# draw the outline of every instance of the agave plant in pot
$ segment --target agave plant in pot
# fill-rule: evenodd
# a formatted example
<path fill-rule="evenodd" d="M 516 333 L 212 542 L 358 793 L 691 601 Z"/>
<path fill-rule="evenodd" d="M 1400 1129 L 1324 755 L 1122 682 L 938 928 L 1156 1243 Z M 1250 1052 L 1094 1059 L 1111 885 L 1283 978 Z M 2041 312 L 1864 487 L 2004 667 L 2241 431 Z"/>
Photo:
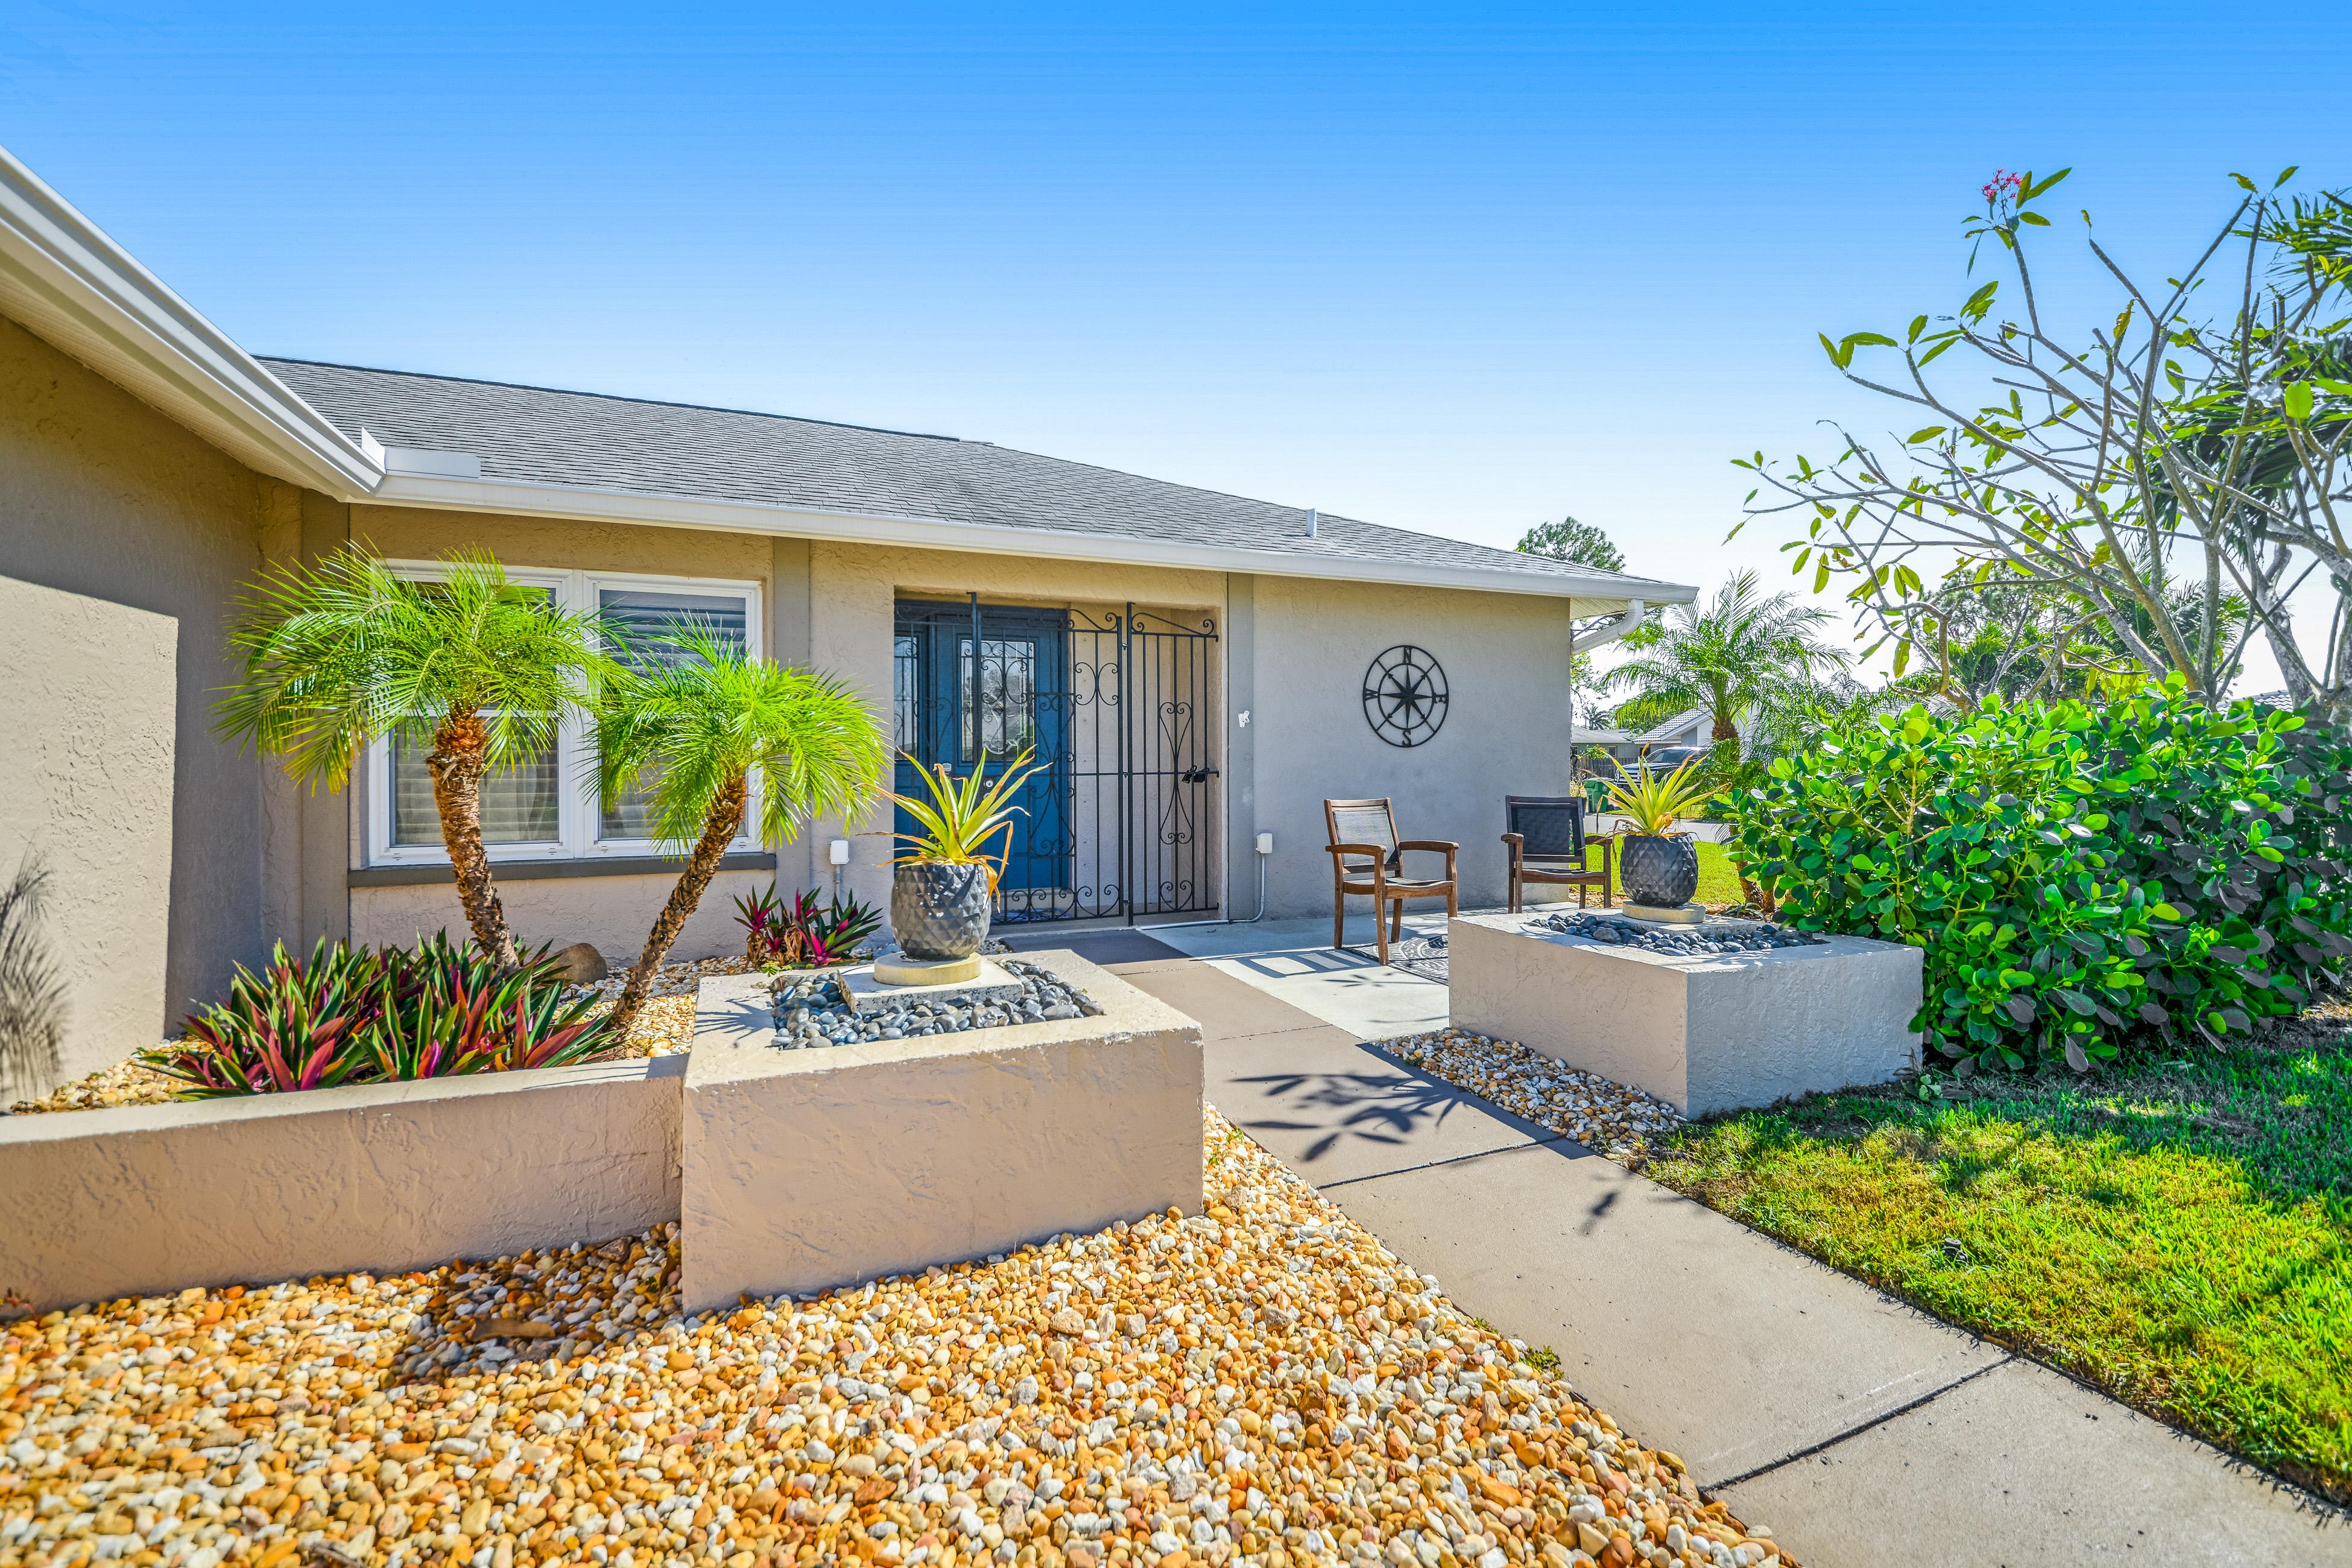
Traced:
<path fill-rule="evenodd" d="M 1689 835 L 1673 832 L 1678 819 L 1694 816 L 1719 792 L 1696 782 L 1696 758 L 1664 774 L 1647 770 L 1629 774 L 1620 764 L 1620 782 L 1608 786 L 1613 808 L 1626 817 L 1630 830 L 1619 842 L 1618 864 L 1622 894 L 1629 904 L 1658 909 L 1677 909 L 1690 902 L 1699 879 L 1696 845 Z"/>
<path fill-rule="evenodd" d="M 896 858 L 890 907 L 893 932 L 906 957 L 921 964 L 955 964 L 973 961 L 987 935 L 993 889 L 1011 844 L 1013 819 L 1023 808 L 1008 804 L 1023 782 L 1035 770 L 1025 749 L 991 780 L 984 766 L 958 779 L 944 764 L 917 765 L 925 796 L 892 793 L 889 798 L 913 820 L 916 830 L 896 834 L 904 852 Z M 992 858 L 990 846 L 1002 836 Z"/>

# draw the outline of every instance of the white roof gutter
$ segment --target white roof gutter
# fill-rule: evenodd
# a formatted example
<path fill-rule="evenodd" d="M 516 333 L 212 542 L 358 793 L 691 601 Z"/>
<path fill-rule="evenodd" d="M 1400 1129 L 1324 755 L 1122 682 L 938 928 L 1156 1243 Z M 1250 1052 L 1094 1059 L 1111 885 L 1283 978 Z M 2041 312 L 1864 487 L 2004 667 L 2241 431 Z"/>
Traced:
<path fill-rule="evenodd" d="M 895 516 L 493 479 L 456 479 L 421 472 L 395 457 L 391 473 L 368 500 L 381 504 L 805 537 L 852 542 L 1333 580 L 1397 584 L 1571 598 L 1601 610 L 1629 603 L 1624 581 L 1574 574 L 1496 570 L 1437 563 L 1366 560 L 1337 553 L 1260 550 L 1090 532 L 1000 526 L 913 516 Z M 1696 588 L 1643 582 L 1634 606 L 1696 599 Z"/>
<path fill-rule="evenodd" d="M 383 473 L 357 447 L 5 150 L 0 147 L 0 311 L 254 468 L 299 484 L 339 493 L 373 491 Z"/>
<path fill-rule="evenodd" d="M 1690 603 L 1696 600 L 1696 589 L 1661 586 L 1662 591 L 1653 591 L 1651 597 L 1627 600 L 1623 611 L 1610 621 L 1590 629 L 1571 639 L 1571 653 L 1582 653 L 1622 637 L 1639 627 L 1653 603 Z"/>

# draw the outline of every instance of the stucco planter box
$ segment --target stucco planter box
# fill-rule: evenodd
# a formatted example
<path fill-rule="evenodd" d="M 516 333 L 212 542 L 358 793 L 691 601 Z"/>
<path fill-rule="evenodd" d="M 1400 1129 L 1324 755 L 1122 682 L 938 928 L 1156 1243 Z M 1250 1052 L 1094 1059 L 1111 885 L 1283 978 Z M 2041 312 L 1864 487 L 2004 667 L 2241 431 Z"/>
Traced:
<path fill-rule="evenodd" d="M 678 1133 L 685 1058 L 675 1055 L 585 1066 L 200 1101 L 0 1118 L 0 1291 L 13 1289 L 42 1309 L 184 1289 L 358 1271 L 392 1272 L 635 1233 L 678 1217 Z"/>
<path fill-rule="evenodd" d="M 1539 914 L 1461 916 L 1449 923 L 1451 1020 L 1458 1027 L 1525 1044 L 1575 1067 L 1646 1091 L 1691 1117 L 1770 1105 L 1799 1095 L 1887 1082 L 1919 1066 L 1921 1040 L 1910 1026 L 1921 1005 L 1923 955 L 1917 948 L 1836 935 L 1820 945 L 1748 953 L 1682 957 L 1528 928 Z"/>
<path fill-rule="evenodd" d="M 1087 1232 L 1173 1206 L 1195 1214 L 1203 1201 L 1202 1049 L 1195 1022 L 1065 950 L 1022 955 L 1083 991 L 1104 1010 L 1099 1016 L 822 1048 L 784 1049 L 775 1044 L 766 978 L 733 975 L 702 982 L 684 1103 L 681 1290 L 688 1311 L 731 1306 L 740 1295 L 801 1294 L 999 1252 L 1063 1232 Z"/>

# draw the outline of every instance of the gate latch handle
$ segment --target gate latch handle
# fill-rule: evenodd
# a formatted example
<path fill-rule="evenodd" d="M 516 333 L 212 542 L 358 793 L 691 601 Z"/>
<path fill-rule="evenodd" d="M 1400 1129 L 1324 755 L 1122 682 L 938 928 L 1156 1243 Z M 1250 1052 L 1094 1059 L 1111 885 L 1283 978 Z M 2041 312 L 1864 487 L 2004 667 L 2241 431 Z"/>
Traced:
<path fill-rule="evenodd" d="M 1190 784 L 1200 784 L 1219 775 L 1219 770 L 1213 765 L 1202 763 L 1187 770 L 1180 775 L 1180 782 Z"/>

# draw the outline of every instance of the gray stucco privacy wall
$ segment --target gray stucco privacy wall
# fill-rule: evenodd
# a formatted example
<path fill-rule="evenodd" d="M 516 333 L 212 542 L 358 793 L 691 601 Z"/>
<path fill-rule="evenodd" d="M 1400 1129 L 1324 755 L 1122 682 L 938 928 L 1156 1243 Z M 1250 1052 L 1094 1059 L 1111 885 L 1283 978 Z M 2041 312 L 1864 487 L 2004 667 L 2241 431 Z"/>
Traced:
<path fill-rule="evenodd" d="M 14 1289 L 41 1309 L 184 1289 L 357 1271 L 391 1272 L 635 1233 L 677 1217 L 680 1109 L 686 1058 L 675 1055 L 585 1066 L 197 1102 L 0 1119 L 0 1192 L 7 1194 L 8 1223 L 0 1226 L 0 1291 Z"/>
<path fill-rule="evenodd" d="M 1401 837 L 1458 841 L 1463 907 L 1501 904 L 1507 892 L 1501 798 L 1507 794 L 1565 793 L 1571 748 L 1564 692 L 1571 637 L 1570 602 L 1555 597 L 1339 583 L 1257 575 L 1252 589 L 1254 690 L 1251 776 L 1253 821 L 1234 824 L 1237 841 L 1255 829 L 1276 832 L 1276 853 L 1268 868 L 1270 916 L 1328 913 L 1332 876 L 1321 802 L 1328 797 L 1392 797 Z M 1381 651 L 1402 642 L 1434 655 L 1447 677 L 1451 699 L 1444 722 L 1433 739 L 1408 750 L 1389 745 L 1374 732 L 1362 712 L 1363 677 Z M 1408 874 L 1436 874 L 1435 857 L 1409 857 Z M 1237 715 L 1226 716 L 1229 742 Z"/>
<path fill-rule="evenodd" d="M 35 929 L 40 1019 L 0 1044 L 0 1100 L 80 1076 L 157 1038 L 192 997 L 216 994 L 236 963 L 263 955 L 263 815 L 256 801 L 262 765 L 213 736 L 210 693 L 227 678 L 222 631 L 236 589 L 258 566 L 265 492 L 298 505 L 298 491 L 264 480 L 8 320 L 0 320 L 0 688 L 15 738 L 0 763 L 0 888 L 31 853 L 49 869 L 48 895 Z"/>

